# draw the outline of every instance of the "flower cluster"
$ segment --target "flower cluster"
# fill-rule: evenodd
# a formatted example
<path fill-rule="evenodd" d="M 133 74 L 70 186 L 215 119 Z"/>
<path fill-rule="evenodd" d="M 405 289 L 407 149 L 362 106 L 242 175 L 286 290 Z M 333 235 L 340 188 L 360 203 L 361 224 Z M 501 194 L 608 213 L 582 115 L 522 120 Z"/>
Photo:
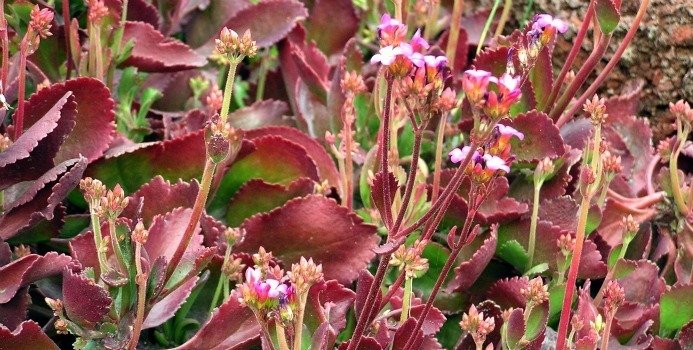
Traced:
<path fill-rule="evenodd" d="M 544 45 L 548 44 L 553 37 L 558 33 L 563 34 L 568 30 L 569 26 L 567 23 L 560 19 L 554 17 L 548 14 L 540 14 L 535 16 L 533 24 L 529 34 L 537 38 L 543 46 Z"/>
<path fill-rule="evenodd" d="M 245 57 L 254 57 L 258 49 L 255 41 L 253 41 L 249 30 L 246 30 L 241 37 L 234 31 L 224 27 L 221 32 L 219 38 L 215 40 L 214 56 L 222 61 L 239 62 Z"/>
<path fill-rule="evenodd" d="M 462 83 L 463 89 L 469 101 L 473 108 L 483 110 L 486 116 L 492 120 L 498 120 L 508 114 L 512 105 L 519 101 L 521 96 L 520 85 L 520 77 L 510 75 L 506 73 L 499 77 L 494 77 L 490 72 L 482 70 L 468 70 L 464 72 Z M 493 89 L 488 88 L 493 87 Z"/>
<path fill-rule="evenodd" d="M 461 328 L 471 335 L 478 348 L 485 342 L 487 335 L 493 331 L 495 327 L 495 319 L 492 317 L 484 318 L 483 312 L 479 312 L 474 305 L 471 305 L 468 313 L 463 314 L 460 324 Z"/>
<path fill-rule="evenodd" d="M 524 137 L 522 133 L 511 127 L 499 124 L 495 127 L 491 138 L 486 146 L 473 151 L 470 163 L 465 170 L 467 174 L 471 176 L 472 180 L 477 183 L 484 183 L 489 182 L 495 175 L 502 175 L 510 171 L 510 165 L 514 159 L 511 153 L 511 146 L 509 141 L 513 136 L 523 141 Z M 468 145 L 461 149 L 456 148 L 449 152 L 450 160 L 454 163 L 458 163 L 464 160 L 472 150 Z"/>
<path fill-rule="evenodd" d="M 393 254 L 389 263 L 393 266 L 398 266 L 400 270 L 405 270 L 405 278 L 413 278 L 420 277 L 429 269 L 428 259 L 420 257 L 427 242 L 426 240 L 417 240 L 412 246 L 408 248 L 401 244 Z"/>
<path fill-rule="evenodd" d="M 245 272 L 245 281 L 240 287 L 240 296 L 239 300 L 242 304 L 251 308 L 255 311 L 260 311 L 265 314 L 281 306 L 284 306 L 295 301 L 295 291 L 293 285 L 281 281 L 273 278 L 263 278 L 263 271 L 259 268 L 254 268 L 250 267 Z"/>

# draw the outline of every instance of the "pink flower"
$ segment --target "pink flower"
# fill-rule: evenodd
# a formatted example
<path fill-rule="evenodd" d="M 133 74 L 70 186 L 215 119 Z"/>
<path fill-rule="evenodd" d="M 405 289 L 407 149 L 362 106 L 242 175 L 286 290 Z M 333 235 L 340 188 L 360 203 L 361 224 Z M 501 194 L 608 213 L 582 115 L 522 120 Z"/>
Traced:
<path fill-rule="evenodd" d="M 499 157 L 491 155 L 487 153 L 483 155 L 483 159 L 485 164 L 485 169 L 490 170 L 494 172 L 500 170 L 506 172 L 506 173 L 510 171 L 510 169 L 506 161 Z"/>
<path fill-rule="evenodd" d="M 484 97 L 490 80 L 493 76 L 490 72 L 482 70 L 468 70 L 464 72 L 462 82 L 464 91 L 471 104 L 473 105 L 480 101 Z"/>
<path fill-rule="evenodd" d="M 461 149 L 457 148 L 456 148 L 449 152 L 450 160 L 454 163 L 458 163 L 464 160 L 467 156 L 470 150 L 470 146 L 466 146 Z M 480 154 L 476 151 L 475 151 L 472 157 L 476 159 L 479 155 Z"/>
<path fill-rule="evenodd" d="M 379 63 L 385 66 L 388 66 L 394 62 L 395 58 L 403 53 L 402 47 L 398 46 L 386 46 L 381 48 L 377 54 L 373 55 L 370 61 L 372 64 Z"/>
<path fill-rule="evenodd" d="M 413 51 L 421 53 L 426 50 L 430 47 L 429 43 L 422 37 L 421 38 L 420 29 L 415 32 L 415 33 L 410 42 L 411 48 L 412 46 Z"/>
<path fill-rule="evenodd" d="M 495 83 L 499 90 L 499 92 L 506 96 L 517 94 L 519 95 L 520 91 L 519 89 L 520 77 L 514 77 L 506 73 L 499 78 L 493 77 L 490 78 L 490 81 Z"/>
<path fill-rule="evenodd" d="M 399 20 L 393 19 L 387 14 L 384 14 L 381 18 L 380 23 L 377 28 L 381 46 L 392 46 L 397 45 L 403 42 L 405 38 L 406 34 L 406 26 L 401 22 Z"/>
<path fill-rule="evenodd" d="M 438 69 L 442 66 L 446 65 L 448 62 L 448 60 L 446 56 L 439 56 L 427 55 L 422 57 L 427 67 L 430 67 Z"/>
<path fill-rule="evenodd" d="M 380 23 L 377 28 L 379 29 L 377 30 L 386 30 L 390 28 L 396 27 L 400 27 L 404 26 L 403 23 L 396 19 L 392 18 L 391 17 L 390 15 L 386 13 L 381 16 Z"/>
<path fill-rule="evenodd" d="M 497 124 L 497 129 L 500 134 L 501 137 L 507 137 L 508 139 L 512 137 L 512 136 L 516 136 L 518 139 L 523 140 L 525 135 L 512 127 L 503 125 L 504 124 Z"/>
<path fill-rule="evenodd" d="M 251 285 L 256 283 L 257 282 L 262 278 L 262 274 L 260 269 L 255 269 L 251 267 L 245 271 L 245 277 L 246 283 Z"/>
<path fill-rule="evenodd" d="M 287 292 L 287 285 L 280 282 L 274 279 L 267 279 L 264 283 L 269 286 L 268 292 L 268 296 L 271 298 L 278 298 L 281 296 L 285 295 Z"/>
<path fill-rule="evenodd" d="M 548 14 L 542 14 L 535 16 L 533 25 L 531 29 L 544 31 L 548 27 L 562 34 L 566 32 L 569 27 L 567 23 L 560 19 L 554 17 Z"/>
<path fill-rule="evenodd" d="M 493 119 L 500 118 L 506 115 L 509 111 L 510 107 L 520 99 L 521 93 L 519 83 L 521 79 L 518 77 L 513 77 L 507 73 L 499 78 L 493 77 L 489 78 L 490 81 L 495 83 L 498 89 L 498 93 L 492 91 L 487 94 L 484 106 L 484 112 Z"/>

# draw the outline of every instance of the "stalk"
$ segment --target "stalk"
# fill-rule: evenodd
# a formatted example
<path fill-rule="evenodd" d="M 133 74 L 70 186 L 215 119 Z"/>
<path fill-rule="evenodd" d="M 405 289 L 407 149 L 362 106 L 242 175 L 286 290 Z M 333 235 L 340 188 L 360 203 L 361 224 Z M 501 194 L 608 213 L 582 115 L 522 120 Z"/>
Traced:
<path fill-rule="evenodd" d="M 566 338 L 570 317 L 572 301 L 574 293 L 575 285 L 584 242 L 587 219 L 591 200 L 591 196 L 588 195 L 583 197 L 579 210 L 578 222 L 576 234 L 576 241 L 571 260 L 571 264 L 568 274 L 562 308 L 558 331 L 557 345 L 556 350 L 566 350 Z"/>
<path fill-rule="evenodd" d="M 261 60 L 256 91 L 256 101 L 259 101 L 263 99 L 266 82 L 267 75 L 268 71 L 268 62 L 267 62 L 270 58 L 269 48 L 265 54 L 261 55 L 260 60 Z"/>
<path fill-rule="evenodd" d="M 402 270 L 399 274 L 397 278 L 389 288 L 385 295 L 382 299 L 380 306 L 381 309 L 386 305 L 401 286 L 404 281 L 406 274 L 404 270 Z"/>
<path fill-rule="evenodd" d="M 138 290 L 137 303 L 136 318 L 133 331 L 133 335 L 130 341 L 129 348 L 131 350 L 135 350 L 137 346 L 141 331 L 144 319 L 146 291 L 146 278 L 139 276 L 145 276 L 142 269 L 141 262 L 141 254 L 142 244 L 135 242 L 135 261 L 138 283 Z"/>
<path fill-rule="evenodd" d="M 357 349 L 366 326 L 371 321 L 367 319 L 370 316 L 375 299 L 376 291 L 378 291 L 383 279 L 388 266 L 391 254 L 386 254 L 381 256 L 380 261 L 373 282 L 370 287 L 363 309 L 360 314 L 351 340 L 346 350 L 353 350 Z"/>
<path fill-rule="evenodd" d="M 492 22 L 496 12 L 500 3 L 500 0 L 495 0 L 494 4 L 489 15 L 482 31 L 476 51 L 476 55 L 478 55 L 481 51 Z"/>
<path fill-rule="evenodd" d="M 435 0 L 437 1 L 433 1 L 432 6 L 429 10 L 428 16 L 424 31 L 424 38 L 429 41 L 435 34 L 434 30 L 435 25 L 439 12 L 440 4 L 440 0 Z"/>
<path fill-rule="evenodd" d="M 632 235 L 630 238 L 626 238 L 623 240 L 621 249 L 619 255 L 614 264 L 608 272 L 594 300 L 594 306 L 599 305 L 603 297 L 604 290 L 606 286 L 613 278 L 614 272 L 615 272 L 615 268 L 619 260 L 624 259 L 627 250 L 629 245 L 632 240 Z"/>
<path fill-rule="evenodd" d="M 295 320 L 294 327 L 294 343 L 293 349 L 298 350 L 302 349 L 302 340 L 303 322 L 305 311 L 305 305 L 306 307 L 308 293 L 306 292 L 300 296 L 298 313 Z"/>
<path fill-rule="evenodd" d="M 614 316 L 613 314 L 607 316 L 606 324 L 602 335 L 601 349 L 604 350 L 608 350 L 609 337 L 610 335 L 611 330 L 611 326 Z"/>
<path fill-rule="evenodd" d="M 633 39 L 649 5 L 649 0 L 642 0 L 637 13 L 626 35 L 614 54 L 595 80 L 573 105 L 570 110 L 557 121 L 557 126 L 559 127 L 569 120 L 588 98 L 594 95 L 595 92 L 618 62 Z M 611 35 L 601 34 L 600 42 Z"/>
<path fill-rule="evenodd" d="M 114 75 L 117 62 L 121 53 L 122 46 L 122 40 L 124 33 L 124 28 L 127 17 L 128 4 L 128 0 L 122 0 L 121 18 L 119 27 L 115 30 L 114 39 L 111 49 L 112 53 L 110 65 L 108 73 L 107 82 L 107 86 L 112 86 L 113 80 Z"/>
<path fill-rule="evenodd" d="M 64 31 L 66 50 L 67 54 L 66 69 L 66 79 L 70 79 L 72 69 L 74 68 L 74 63 L 70 54 L 71 43 L 70 42 L 70 23 L 69 0 L 62 0 L 62 13 L 64 24 Z M 0 1 L 0 6 L 2 6 L 2 1 Z M 1 12 L 0 15 L 5 16 Z"/>
<path fill-rule="evenodd" d="M 544 181 L 538 181 L 534 187 L 534 192 L 532 212 L 531 218 L 529 235 L 528 252 L 528 259 L 526 267 L 526 271 L 533 267 L 533 261 L 535 249 L 536 235 L 537 226 L 538 220 L 538 214 L 540 194 L 541 188 Z"/>
<path fill-rule="evenodd" d="M 23 121 L 25 106 L 26 69 L 28 46 L 28 38 L 31 34 L 32 30 L 30 27 L 20 44 L 20 58 L 19 67 L 18 90 L 17 98 L 18 102 L 16 113 L 14 115 L 14 140 L 17 140 L 21 136 L 23 129 Z"/>
<path fill-rule="evenodd" d="M 99 263 L 99 270 L 95 272 L 96 281 L 100 281 L 99 276 L 105 274 L 108 269 L 108 265 L 106 260 L 101 230 L 101 226 L 100 222 L 99 217 L 94 207 L 94 205 L 90 205 L 90 216 L 97 256 Z"/>
<path fill-rule="evenodd" d="M 286 336 L 284 327 L 280 324 L 282 323 L 278 321 L 275 324 L 276 332 L 278 340 L 280 350 L 289 350 L 289 348 Z"/>
<path fill-rule="evenodd" d="M 571 67 L 573 62 L 580 50 L 581 45 L 588 30 L 591 19 L 594 14 L 593 8 L 595 0 L 591 0 L 588 6 L 587 11 L 570 51 L 562 68 L 555 82 L 548 100 L 544 108 L 544 112 L 549 112 L 553 106 L 565 78 Z"/>
<path fill-rule="evenodd" d="M 460 27 L 464 1 L 462 0 L 455 0 L 454 2 L 453 9 L 448 36 L 448 40 L 446 48 L 446 55 L 448 58 L 450 63 L 454 65 L 457 48 L 458 44 L 459 36 L 459 31 Z"/>
<path fill-rule="evenodd" d="M 438 197 L 440 190 L 440 181 L 442 169 L 442 159 L 444 136 L 444 132 L 446 121 L 446 117 L 442 115 L 441 116 L 437 129 L 436 134 L 436 151 L 435 158 L 433 179 L 431 201 L 435 202 Z"/>
<path fill-rule="evenodd" d="M 494 37 L 497 37 L 501 35 L 508 20 L 510 15 L 510 11 L 513 5 L 512 0 L 505 0 L 503 10 L 500 17 L 498 25 L 494 33 Z"/>
<path fill-rule="evenodd" d="M 127 269 L 124 257 L 120 246 L 118 237 L 117 236 L 115 219 L 109 219 L 108 221 L 109 229 L 109 233 L 112 245 L 113 250 L 120 268 L 125 273 L 127 273 Z"/>
<path fill-rule="evenodd" d="M 352 151 L 353 147 L 352 130 L 351 118 L 345 115 L 343 119 L 344 134 L 345 150 L 345 157 L 344 161 L 345 165 L 345 192 L 343 195 L 346 199 L 346 205 L 350 210 L 353 209 L 353 158 Z M 347 101 L 347 103 L 354 103 L 351 101 Z"/>
<path fill-rule="evenodd" d="M 392 227 L 392 216 L 391 209 L 392 199 L 388 182 L 389 182 L 388 169 L 388 156 L 390 132 L 391 105 L 392 103 L 392 91 L 393 79 L 386 76 L 386 94 L 383 115 L 383 126 L 381 135 L 382 139 L 382 143 L 379 148 L 381 155 L 380 154 L 381 170 L 385 182 L 383 186 L 384 209 L 384 221 L 387 228 Z"/>
<path fill-rule="evenodd" d="M 679 141 L 676 148 L 669 158 L 669 172 L 672 192 L 674 199 L 674 201 L 681 214 L 686 215 L 689 210 L 682 193 L 682 189 L 678 172 L 678 158 L 689 133 L 685 130 L 679 133 Z M 682 129 L 681 121 L 677 119 L 677 123 L 680 131 Z"/>
<path fill-rule="evenodd" d="M 2 52 L 2 65 L 0 69 L 0 76 L 1 90 L 0 92 L 4 93 L 7 88 L 7 83 L 9 68 L 9 47 L 8 28 L 5 16 L 4 7 L 4 0 L 0 0 L 0 44 Z"/>
<path fill-rule="evenodd" d="M 418 128 L 415 131 L 412 159 L 405 187 L 405 191 L 402 204 L 392 230 L 392 232 L 396 232 L 400 227 L 407 209 L 409 206 L 417 171 L 418 171 L 418 162 L 420 154 L 420 150 L 422 137 L 422 130 Z"/>
<path fill-rule="evenodd" d="M 237 68 L 239 62 L 235 60 L 231 60 L 230 64 L 224 89 L 224 95 L 223 99 L 221 112 L 220 117 L 224 124 L 227 120 L 228 115 L 230 106 L 230 102 Z"/>
<path fill-rule="evenodd" d="M 191 216 L 183 236 L 176 250 L 167 267 L 165 278 L 165 281 L 169 279 L 177 267 L 184 254 L 201 217 L 205 206 L 216 165 L 209 157 L 206 161 L 200 186 L 193 208 Z"/>
<path fill-rule="evenodd" d="M 409 312 L 411 304 L 411 298 L 413 286 L 413 278 L 406 277 L 405 280 L 405 286 L 403 294 L 402 307 L 401 311 L 399 324 L 402 325 L 407 320 L 409 316 Z"/>
<path fill-rule="evenodd" d="M 209 310 L 211 314 L 213 309 L 217 306 L 217 303 L 221 294 L 223 284 L 224 280 L 228 280 L 223 272 L 225 266 L 228 262 L 230 257 L 231 249 L 227 243 L 227 247 L 225 253 L 220 276 L 213 297 Z"/>

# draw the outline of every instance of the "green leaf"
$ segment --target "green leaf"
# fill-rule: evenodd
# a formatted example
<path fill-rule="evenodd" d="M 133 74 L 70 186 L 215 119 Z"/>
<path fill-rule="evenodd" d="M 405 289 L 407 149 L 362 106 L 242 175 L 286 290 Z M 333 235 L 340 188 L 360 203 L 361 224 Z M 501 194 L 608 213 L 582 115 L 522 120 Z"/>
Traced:
<path fill-rule="evenodd" d="M 545 330 L 548 319 L 549 313 L 549 302 L 545 302 L 541 304 L 533 307 L 526 322 L 526 327 L 524 336 L 526 340 L 530 341 L 534 340 L 538 336 Z"/>
<path fill-rule="evenodd" d="M 501 244 L 497 250 L 497 255 L 507 262 L 513 265 L 516 269 L 521 270 L 525 267 L 528 259 L 528 255 L 523 246 L 516 240 L 510 240 L 502 244 Z"/>
<path fill-rule="evenodd" d="M 450 254 L 449 250 L 441 245 L 433 242 L 427 245 L 422 252 L 422 257 L 428 259 L 429 267 L 428 271 L 422 276 L 414 280 L 414 288 L 421 292 L 422 294 L 421 298 L 427 298 L 430 294 L 441 271 L 446 261 Z M 449 279 L 450 275 L 445 278 Z"/>
<path fill-rule="evenodd" d="M 596 14 L 597 18 L 600 28 L 603 33 L 608 34 L 612 33 L 616 28 L 620 20 L 620 13 L 615 4 L 613 0 L 596 0 Z"/>
<path fill-rule="evenodd" d="M 664 293 L 660 301 L 660 323 L 659 336 L 672 338 L 677 330 L 693 319 L 693 284 L 689 284 L 672 287 L 672 289 Z"/>
<path fill-rule="evenodd" d="M 534 266 L 525 272 L 524 275 L 527 276 L 538 275 L 548 270 L 550 268 L 549 267 L 548 263 L 542 263 Z"/>

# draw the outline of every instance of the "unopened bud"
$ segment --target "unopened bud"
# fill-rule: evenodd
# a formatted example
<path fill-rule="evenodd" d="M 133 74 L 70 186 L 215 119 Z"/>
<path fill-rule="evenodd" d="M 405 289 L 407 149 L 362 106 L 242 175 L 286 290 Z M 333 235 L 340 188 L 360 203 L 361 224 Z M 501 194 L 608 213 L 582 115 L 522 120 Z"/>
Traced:
<path fill-rule="evenodd" d="M 538 305 L 549 299 L 548 287 L 543 284 L 541 277 L 537 277 L 531 280 L 530 280 L 527 287 L 520 290 L 521 295 L 525 298 L 528 304 L 534 305 Z"/>
<path fill-rule="evenodd" d="M 563 256 L 566 257 L 570 256 L 572 254 L 574 247 L 576 243 L 576 238 L 573 237 L 569 234 L 562 234 L 557 241 L 557 244 Z"/>
<path fill-rule="evenodd" d="M 146 243 L 148 236 L 148 232 L 141 221 L 139 221 L 132 232 L 131 236 L 132 240 L 138 244 L 142 245 Z"/>
<path fill-rule="evenodd" d="M 226 261 L 222 266 L 222 272 L 226 277 L 232 281 L 238 282 L 242 282 L 242 272 L 245 267 L 245 263 L 244 265 L 241 258 L 236 258 L 238 259 L 230 260 Z"/>
<path fill-rule="evenodd" d="M 255 55 L 257 51 L 257 47 L 255 43 L 252 39 L 249 30 L 246 30 L 242 37 L 240 36 L 234 31 L 224 27 L 220 34 L 219 39 L 215 39 L 215 49 L 214 53 L 228 60 L 235 62 L 239 62 L 245 56 L 251 57 Z"/>
<path fill-rule="evenodd" d="M 608 176 L 614 176 L 621 173 L 623 169 L 621 162 L 621 158 L 610 153 L 605 152 L 602 159 L 604 172 Z"/>
<path fill-rule="evenodd" d="M 540 161 L 537 165 L 535 169 L 534 175 L 535 183 L 542 182 L 555 171 L 555 167 L 552 161 L 549 157 L 546 157 Z"/>
<path fill-rule="evenodd" d="M 129 200 L 127 197 L 126 198 L 122 187 L 117 183 L 113 190 L 108 190 L 105 196 L 101 197 L 100 202 L 100 210 L 103 216 L 107 217 L 108 219 L 112 220 L 116 219 L 125 208 L 128 204 Z"/>
<path fill-rule="evenodd" d="M 608 115 L 606 113 L 605 99 L 603 98 L 600 99 L 596 94 L 592 99 L 587 101 L 583 106 L 584 111 L 590 114 L 591 120 L 594 125 L 602 125 L 605 121 Z"/>
<path fill-rule="evenodd" d="M 0 152 L 2 152 L 8 149 L 12 144 L 12 140 L 8 137 L 4 135 L 0 134 Z"/>
<path fill-rule="evenodd" d="M 92 203 L 97 203 L 105 195 L 107 190 L 105 185 L 101 181 L 88 177 L 80 180 L 80 187 L 87 202 Z"/>
<path fill-rule="evenodd" d="M 17 245 L 19 246 L 14 247 L 14 255 L 15 255 L 17 259 L 27 256 L 31 254 L 30 248 L 23 244 Z"/>
<path fill-rule="evenodd" d="M 68 326 L 67 324 L 63 319 L 59 318 L 55 320 L 54 326 L 55 328 L 57 333 L 60 334 L 68 334 Z"/>
<path fill-rule="evenodd" d="M 245 229 L 241 228 L 227 228 L 224 232 L 223 234 L 226 241 L 228 248 L 226 249 L 228 249 L 237 243 L 241 241 L 242 241 L 245 236 Z"/>
<path fill-rule="evenodd" d="M 108 14 L 108 9 L 105 5 L 103 1 L 99 0 L 88 0 L 88 21 L 93 24 L 100 23 L 103 18 Z"/>
<path fill-rule="evenodd" d="M 355 95 L 362 92 L 366 90 L 366 86 L 362 77 L 356 72 L 352 71 L 353 72 L 346 72 L 340 83 L 340 87 L 345 94 Z"/>
<path fill-rule="evenodd" d="M 261 267 L 268 267 L 270 262 L 273 260 L 273 255 L 271 252 L 267 252 L 264 247 L 260 246 L 258 252 L 252 256 L 254 264 Z"/>
<path fill-rule="evenodd" d="M 53 11 L 51 9 L 47 8 L 40 9 L 38 5 L 35 5 L 32 9 L 30 15 L 30 21 L 29 26 L 36 34 L 42 38 L 46 38 L 51 35 L 50 31 L 51 25 L 54 15 Z"/>
<path fill-rule="evenodd" d="M 312 258 L 307 260 L 303 257 L 301 257 L 299 263 L 292 264 L 292 268 L 287 274 L 290 280 L 295 286 L 297 291 L 301 294 L 306 293 L 312 285 L 322 280 L 323 278 L 322 265 L 313 263 Z"/>
<path fill-rule="evenodd" d="M 608 283 L 604 291 L 604 310 L 607 317 L 613 316 L 619 307 L 622 306 L 625 301 L 625 292 L 618 282 L 612 280 L 608 282 Z"/>
<path fill-rule="evenodd" d="M 627 233 L 633 234 L 638 232 L 639 230 L 639 223 L 634 219 L 632 215 L 629 214 L 628 216 L 623 218 L 623 224 L 626 229 Z"/>
<path fill-rule="evenodd" d="M 209 109 L 213 113 L 217 113 L 221 109 L 223 102 L 223 92 L 214 84 L 211 89 L 206 98 L 206 103 Z"/>

